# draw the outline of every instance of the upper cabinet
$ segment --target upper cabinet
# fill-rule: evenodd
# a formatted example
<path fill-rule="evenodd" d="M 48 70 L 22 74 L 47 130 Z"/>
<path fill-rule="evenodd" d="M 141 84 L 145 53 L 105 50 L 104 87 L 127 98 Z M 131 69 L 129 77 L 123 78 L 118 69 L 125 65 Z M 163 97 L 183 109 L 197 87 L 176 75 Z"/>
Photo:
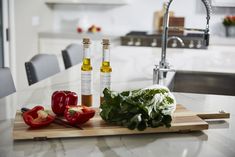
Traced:
<path fill-rule="evenodd" d="M 128 4 L 130 0 L 45 0 L 46 5 L 47 4 L 52 4 L 50 5 L 57 4 L 71 4 L 86 5 L 124 5 Z"/>
<path fill-rule="evenodd" d="M 212 6 L 219 7 L 235 7 L 235 0 L 211 0 L 211 2 Z"/>

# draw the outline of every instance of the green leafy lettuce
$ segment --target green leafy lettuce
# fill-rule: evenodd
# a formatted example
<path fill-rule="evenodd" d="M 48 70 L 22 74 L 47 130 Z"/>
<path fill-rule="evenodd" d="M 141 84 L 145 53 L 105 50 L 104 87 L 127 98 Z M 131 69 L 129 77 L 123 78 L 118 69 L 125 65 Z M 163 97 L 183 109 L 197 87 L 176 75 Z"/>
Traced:
<path fill-rule="evenodd" d="M 104 92 L 104 100 L 100 107 L 101 109 L 100 115 L 102 119 L 109 123 L 120 125 L 124 126 L 132 130 L 135 129 L 142 131 L 149 127 L 155 128 L 156 127 L 163 126 L 170 127 L 171 125 L 172 118 L 171 114 L 174 112 L 176 105 L 175 99 L 174 97 L 167 88 L 157 85 L 155 85 L 148 88 L 130 91 L 126 91 L 119 93 L 112 91 L 108 89 L 104 89 L 103 94 Z"/>

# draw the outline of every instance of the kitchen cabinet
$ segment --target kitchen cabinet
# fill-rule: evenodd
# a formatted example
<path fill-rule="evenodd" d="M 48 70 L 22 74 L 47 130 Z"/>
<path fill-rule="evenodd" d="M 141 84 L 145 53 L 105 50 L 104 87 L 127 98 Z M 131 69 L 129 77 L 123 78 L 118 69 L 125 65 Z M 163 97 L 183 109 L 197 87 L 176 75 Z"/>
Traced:
<path fill-rule="evenodd" d="M 130 0 L 45 0 L 45 3 L 48 4 L 70 4 L 85 5 L 124 5 L 128 4 Z"/>

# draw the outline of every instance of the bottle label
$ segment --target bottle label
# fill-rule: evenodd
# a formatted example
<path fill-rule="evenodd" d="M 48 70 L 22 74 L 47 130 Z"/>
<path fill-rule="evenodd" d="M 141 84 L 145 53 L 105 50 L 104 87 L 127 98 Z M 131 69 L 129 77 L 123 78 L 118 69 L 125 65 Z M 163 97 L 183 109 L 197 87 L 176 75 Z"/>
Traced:
<path fill-rule="evenodd" d="M 103 98 L 103 90 L 106 88 L 110 89 L 111 85 L 111 73 L 105 73 L 101 72 L 100 79 L 100 94 Z"/>
<path fill-rule="evenodd" d="M 90 71 L 81 71 L 81 95 L 91 95 L 92 93 L 92 72 Z"/>

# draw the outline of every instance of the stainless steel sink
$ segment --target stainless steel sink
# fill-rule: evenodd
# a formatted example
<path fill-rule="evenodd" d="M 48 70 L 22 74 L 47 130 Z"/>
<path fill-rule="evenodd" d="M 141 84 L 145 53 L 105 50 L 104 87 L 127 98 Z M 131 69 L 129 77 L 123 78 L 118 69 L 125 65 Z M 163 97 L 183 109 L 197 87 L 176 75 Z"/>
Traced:
<path fill-rule="evenodd" d="M 201 72 L 181 71 L 177 71 L 174 78 L 173 82 L 173 91 L 176 92 L 196 93 L 207 94 L 228 95 L 230 95 L 235 96 L 235 74 L 227 73 L 223 73 L 205 72 Z"/>

